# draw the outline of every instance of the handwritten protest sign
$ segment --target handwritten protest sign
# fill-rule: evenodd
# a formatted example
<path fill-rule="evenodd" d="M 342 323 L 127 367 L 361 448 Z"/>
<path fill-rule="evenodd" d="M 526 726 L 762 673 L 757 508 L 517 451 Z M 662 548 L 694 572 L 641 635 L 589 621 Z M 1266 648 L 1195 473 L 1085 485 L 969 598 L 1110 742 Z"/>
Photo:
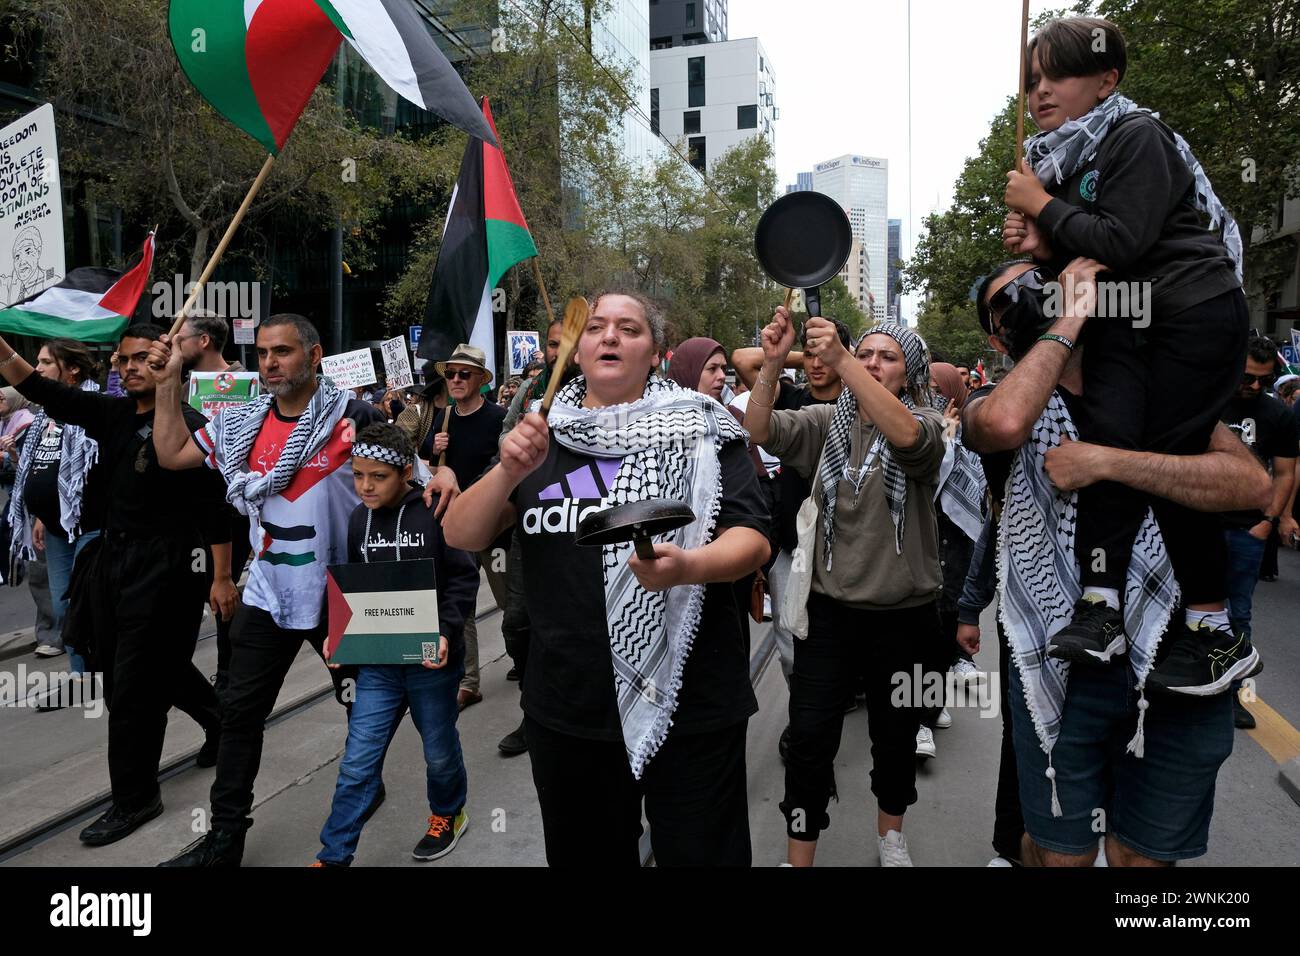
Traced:
<path fill-rule="evenodd" d="M 372 355 L 369 347 L 322 358 L 322 372 L 332 380 L 337 387 L 346 389 L 373 384 L 377 381 Z"/>
<path fill-rule="evenodd" d="M 401 335 L 381 343 L 381 353 L 385 369 L 387 389 L 411 387 L 414 383 L 411 365 L 407 351 L 407 340 Z"/>
<path fill-rule="evenodd" d="M 63 219 L 53 106 L 46 104 L 0 130 L 0 308 L 22 301 L 60 282 L 65 274 Z"/>

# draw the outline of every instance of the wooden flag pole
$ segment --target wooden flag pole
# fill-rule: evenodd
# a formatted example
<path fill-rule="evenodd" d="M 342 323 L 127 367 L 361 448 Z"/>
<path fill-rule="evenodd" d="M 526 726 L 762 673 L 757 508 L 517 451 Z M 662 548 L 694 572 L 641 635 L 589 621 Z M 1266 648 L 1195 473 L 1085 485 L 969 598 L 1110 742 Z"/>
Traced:
<path fill-rule="evenodd" d="M 1026 93 L 1026 80 L 1027 66 L 1025 53 L 1028 43 L 1029 0 L 1023 0 L 1022 9 L 1020 43 L 1020 63 L 1017 112 L 1016 117 L 1016 140 L 1015 144 L 1014 169 L 1019 170 L 1023 161 L 1024 121 Z"/>
<path fill-rule="evenodd" d="M 226 230 L 221 240 L 207 263 L 194 288 L 177 314 L 170 332 L 170 337 L 174 337 L 180 330 L 190 309 L 194 304 L 232 239 L 254 198 L 268 176 L 275 159 L 274 154 L 268 154 L 264 164 Z"/>
<path fill-rule="evenodd" d="M 554 316 L 539 264 L 539 257 L 535 256 L 531 258 L 532 268 L 540 293 L 548 319 L 548 327 L 555 322 Z"/>

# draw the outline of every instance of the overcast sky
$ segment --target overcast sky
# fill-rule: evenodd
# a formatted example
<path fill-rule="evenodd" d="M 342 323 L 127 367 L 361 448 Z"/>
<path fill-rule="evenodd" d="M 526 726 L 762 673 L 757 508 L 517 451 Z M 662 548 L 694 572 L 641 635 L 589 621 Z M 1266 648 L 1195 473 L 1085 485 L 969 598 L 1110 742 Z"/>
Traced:
<path fill-rule="evenodd" d="M 973 154 L 1006 97 L 1016 92 L 1021 0 L 911 0 L 911 178 L 908 172 L 908 0 L 729 0 L 729 39 L 757 36 L 771 59 L 775 73 L 775 103 L 781 110 L 776 129 L 776 165 L 782 192 L 799 171 L 811 171 L 814 163 L 850 152 L 889 159 L 889 217 L 903 220 L 904 258 L 911 252 L 924 215 L 947 206 L 965 158 Z M 1030 0 L 1031 20 L 1045 10 L 1066 4 Z M 916 310 L 905 302 L 904 313 L 914 322 Z"/>

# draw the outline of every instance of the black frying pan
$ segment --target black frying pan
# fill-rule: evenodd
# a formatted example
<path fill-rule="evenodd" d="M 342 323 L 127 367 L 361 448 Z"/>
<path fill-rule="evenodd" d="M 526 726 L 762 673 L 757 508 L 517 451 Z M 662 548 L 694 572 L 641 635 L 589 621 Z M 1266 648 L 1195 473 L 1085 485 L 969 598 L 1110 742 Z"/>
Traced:
<path fill-rule="evenodd" d="M 696 517 L 687 503 L 666 499 L 648 499 L 610 508 L 589 515 L 579 523 L 575 540 L 579 546 L 598 546 L 632 541 L 638 556 L 645 560 L 653 560 L 655 556 L 651 536 L 671 532 L 694 521 Z"/>
<path fill-rule="evenodd" d="M 804 289 L 809 316 L 820 316 L 819 287 L 839 274 L 851 253 L 852 233 L 848 217 L 839 203 L 825 194 L 809 191 L 785 194 L 772 203 L 760 217 L 755 234 L 756 255 L 765 272 L 783 287 Z"/>

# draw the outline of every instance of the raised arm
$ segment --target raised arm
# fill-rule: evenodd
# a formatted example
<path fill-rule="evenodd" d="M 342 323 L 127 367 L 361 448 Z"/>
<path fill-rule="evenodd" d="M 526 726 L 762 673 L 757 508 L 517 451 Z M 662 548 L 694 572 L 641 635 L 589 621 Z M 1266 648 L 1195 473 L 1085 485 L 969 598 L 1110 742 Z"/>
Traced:
<path fill-rule="evenodd" d="M 451 502 L 443 518 L 443 534 L 448 546 L 469 551 L 482 551 L 516 520 L 510 496 L 521 481 L 545 460 L 549 447 L 549 431 L 545 419 L 536 413 L 528 413 L 500 442 L 500 461 Z"/>
<path fill-rule="evenodd" d="M 782 306 L 776 309 L 773 320 L 763 331 L 761 337 L 762 349 L 737 350 L 736 356 L 752 351 L 761 353 L 762 358 L 761 367 L 753 380 L 745 379 L 751 390 L 751 396 L 746 408 L 744 426 L 749 432 L 753 443 L 761 445 L 769 438 L 769 429 L 774 403 L 779 392 L 779 376 L 791 353 L 795 338 L 794 327 L 787 310 Z M 741 367 L 737 364 L 738 375 Z"/>
<path fill-rule="evenodd" d="M 764 349 L 760 347 L 737 348 L 732 354 L 731 363 L 739 378 L 751 389 L 756 379 L 763 370 L 764 360 Z M 802 352 L 792 351 L 785 356 L 781 368 L 787 369 L 800 370 L 804 367 Z"/>
<path fill-rule="evenodd" d="M 844 348 L 833 325 L 823 317 L 809 318 L 806 328 L 809 354 L 819 357 L 824 364 L 839 374 L 845 386 L 851 390 L 858 402 L 860 411 L 879 428 L 887 441 L 896 448 L 910 448 L 916 444 L 921 432 L 921 425 L 912 412 L 892 393 L 866 370 L 861 363 Z"/>
<path fill-rule="evenodd" d="M 43 406 L 48 414 L 57 421 L 83 427 L 92 438 L 100 438 L 100 429 L 107 421 L 108 412 L 116 400 L 94 392 L 90 392 L 43 377 L 0 336 L 0 375 L 21 394 L 34 404 Z"/>
<path fill-rule="evenodd" d="M 1083 442 L 1065 442 L 1045 454 L 1045 468 L 1054 485 L 1066 492 L 1106 480 L 1116 481 L 1152 495 L 1170 500 L 1195 510 L 1210 512 L 1266 508 L 1273 497 L 1273 484 L 1267 472 L 1245 445 L 1223 424 L 1219 423 L 1212 434 L 1208 450 L 1200 455 L 1182 456 L 1119 449 Z"/>
<path fill-rule="evenodd" d="M 204 462 L 205 455 L 192 439 L 192 434 L 182 414 L 180 376 L 182 357 L 179 349 L 173 351 L 169 345 L 169 336 L 164 335 L 162 340 L 152 343 L 149 361 L 154 370 L 156 385 L 155 413 L 152 437 L 160 466 L 170 470 L 182 470 L 200 467 Z"/>
<path fill-rule="evenodd" d="M 1019 361 L 1000 384 L 987 396 L 967 403 L 963 412 L 963 442 L 972 450 L 983 454 L 1017 449 L 1027 441 L 1034 424 L 1045 408 L 1074 352 L 1055 341 L 1037 342 Z M 1101 265 L 1092 260 L 1076 260 L 1059 276 L 1063 288 L 1075 294 L 1066 298 L 1062 316 L 1052 326 L 1051 331 L 1076 343 L 1095 301 L 1095 276 Z"/>

